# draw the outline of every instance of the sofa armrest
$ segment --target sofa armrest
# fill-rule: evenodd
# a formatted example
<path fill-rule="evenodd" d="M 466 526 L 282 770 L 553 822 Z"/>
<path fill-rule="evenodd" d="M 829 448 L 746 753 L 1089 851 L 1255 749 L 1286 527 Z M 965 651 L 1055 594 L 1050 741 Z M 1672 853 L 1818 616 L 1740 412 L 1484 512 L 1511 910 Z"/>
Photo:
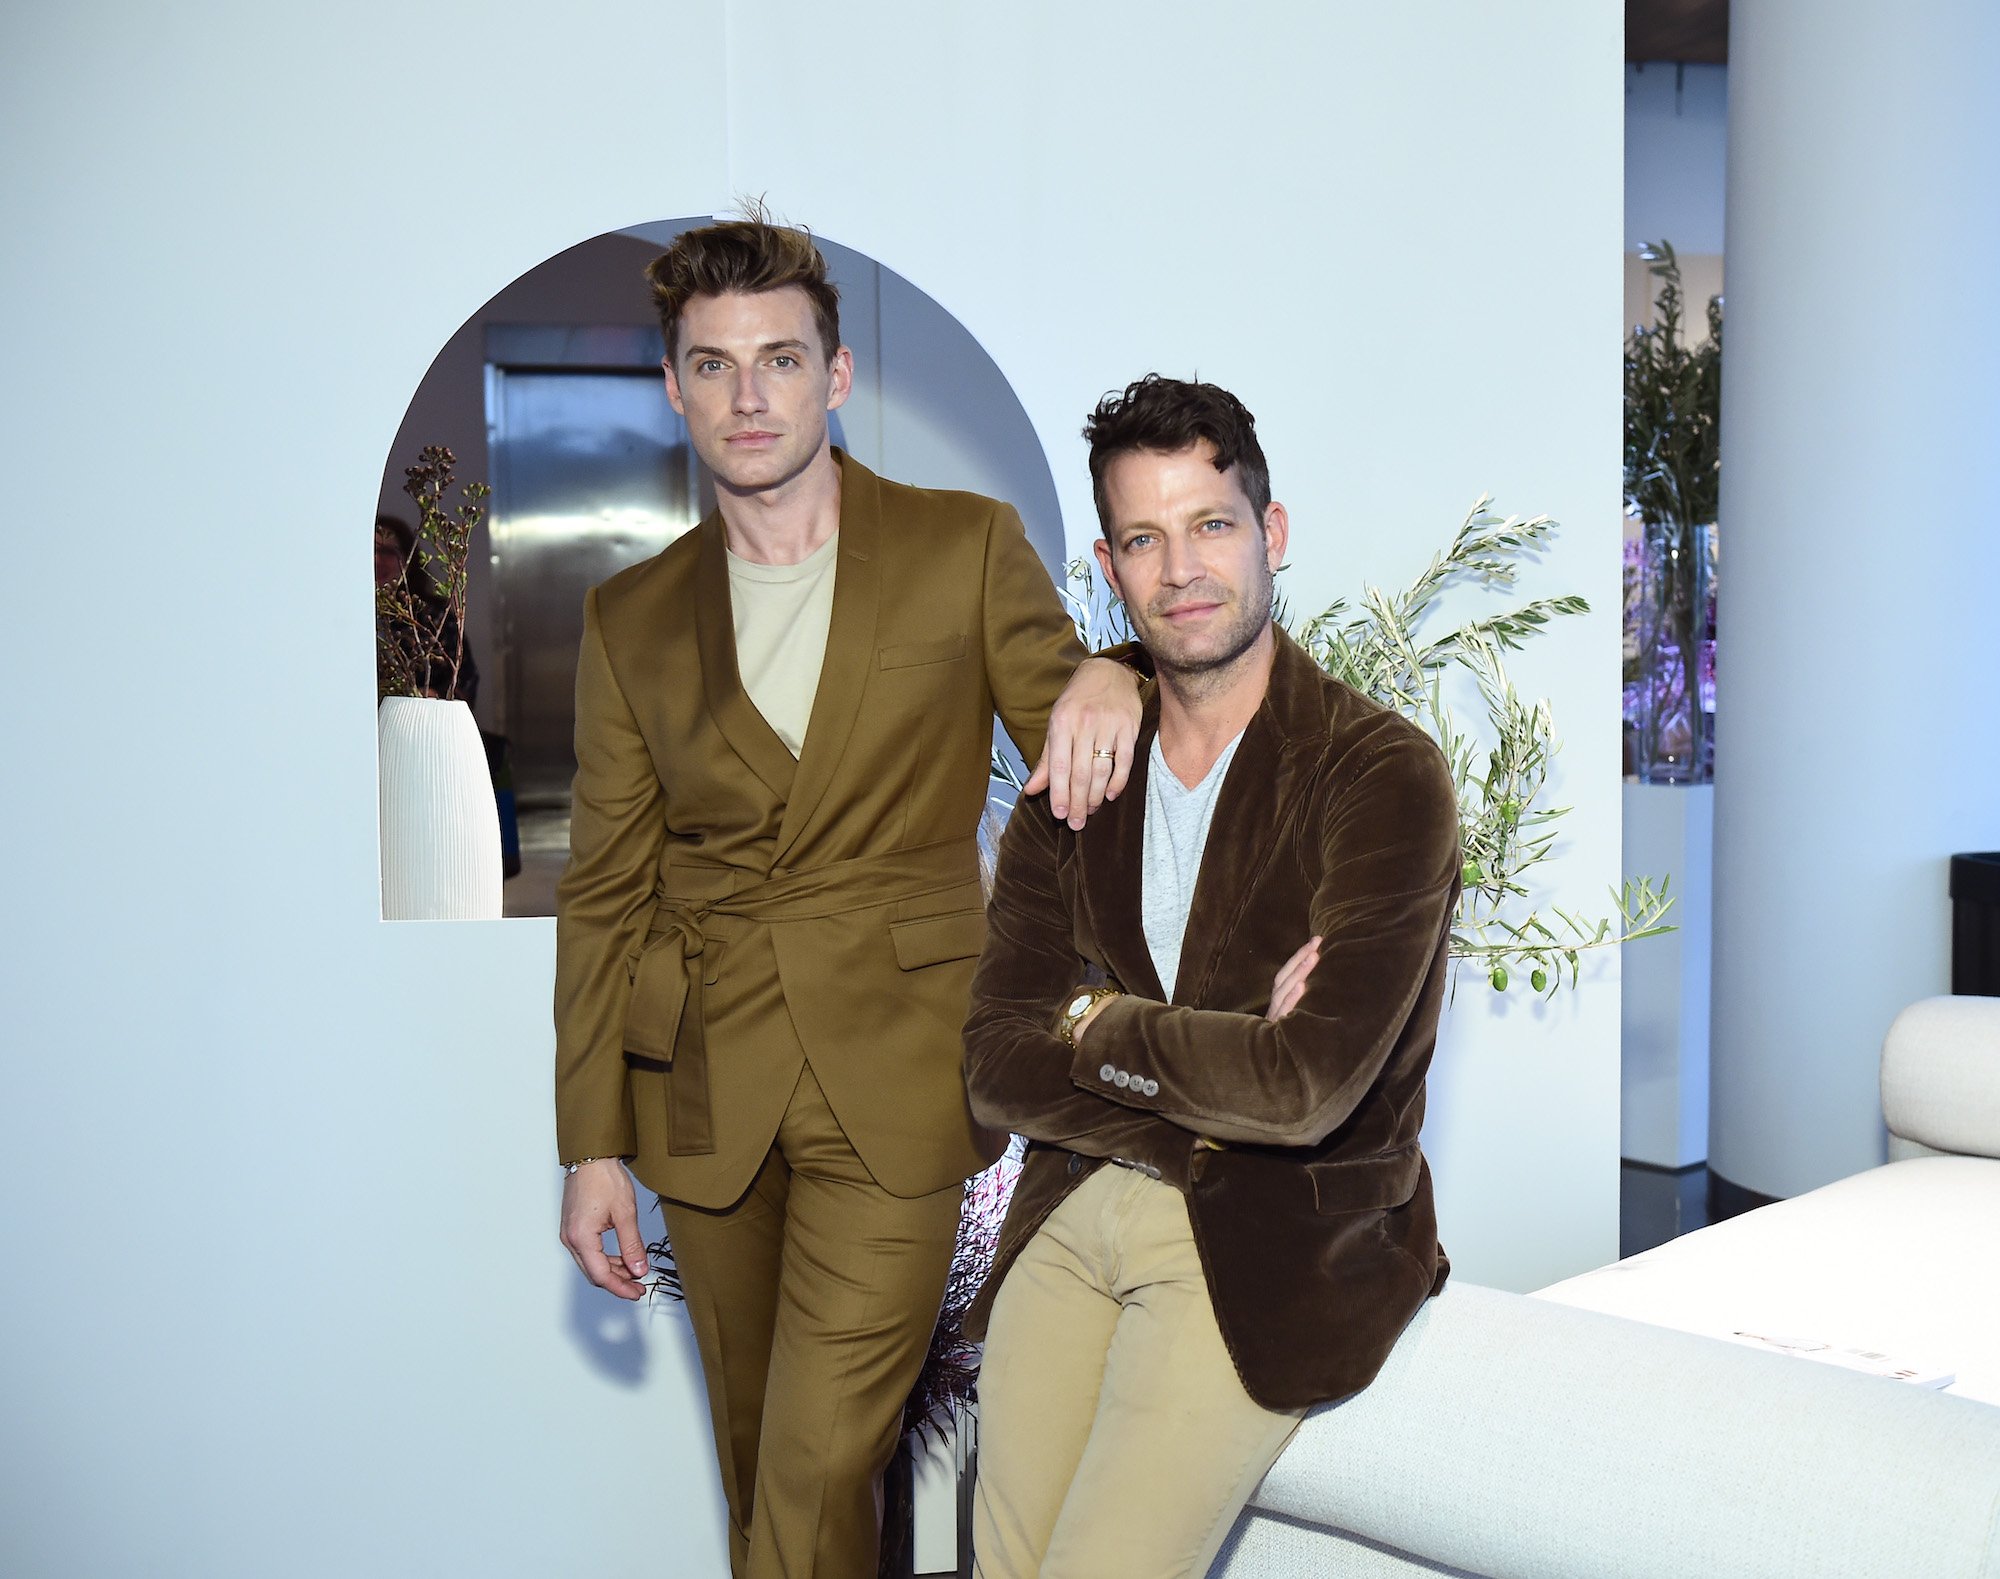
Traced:
<path fill-rule="evenodd" d="M 1898 1139 L 1924 1151 L 2000 1158 L 2000 998 L 1957 996 L 1923 999 L 1899 1013 L 1885 1038 L 1881 1061 L 1881 1094 L 1884 1117 L 1892 1138 L 1892 1153 L 1899 1156 L 1923 1153 L 1894 1143 Z"/>
<path fill-rule="evenodd" d="M 1213 1572 L 1222 1579 L 1450 1573 L 1544 1579 L 1755 1579 L 1877 1579 L 1886 1573 L 1979 1579 L 2000 1577 L 2000 1408 L 1721 1341 L 1456 1282 L 1413 1317 L 1377 1379 L 1357 1396 L 1310 1413 L 1261 1486 Z"/>

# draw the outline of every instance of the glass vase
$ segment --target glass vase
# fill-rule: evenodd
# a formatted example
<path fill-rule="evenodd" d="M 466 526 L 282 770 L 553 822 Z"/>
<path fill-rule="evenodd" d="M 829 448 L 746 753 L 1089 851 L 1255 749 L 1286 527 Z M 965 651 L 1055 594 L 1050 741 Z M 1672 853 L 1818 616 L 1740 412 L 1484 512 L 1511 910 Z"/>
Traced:
<path fill-rule="evenodd" d="M 1631 769 L 1642 783 L 1701 784 L 1713 780 L 1712 746 L 1715 579 L 1712 526 L 1660 520 L 1641 523 L 1636 582 L 1628 612 L 1628 648 L 1632 656 L 1626 711 L 1632 730 Z"/>

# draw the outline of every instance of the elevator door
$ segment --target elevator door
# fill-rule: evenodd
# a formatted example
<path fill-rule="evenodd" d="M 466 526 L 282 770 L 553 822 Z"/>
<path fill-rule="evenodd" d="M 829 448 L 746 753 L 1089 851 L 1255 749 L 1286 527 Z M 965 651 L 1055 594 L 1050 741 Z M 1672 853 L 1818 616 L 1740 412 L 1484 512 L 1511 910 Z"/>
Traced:
<path fill-rule="evenodd" d="M 541 331 L 511 326 L 489 332 L 488 418 L 494 492 L 491 517 L 492 567 L 505 729 L 510 741 L 517 800 L 524 812 L 566 812 L 573 773 L 573 691 L 585 591 L 623 568 L 656 554 L 699 519 L 699 486 L 685 425 L 666 400 L 658 365 L 659 337 L 630 329 Z"/>

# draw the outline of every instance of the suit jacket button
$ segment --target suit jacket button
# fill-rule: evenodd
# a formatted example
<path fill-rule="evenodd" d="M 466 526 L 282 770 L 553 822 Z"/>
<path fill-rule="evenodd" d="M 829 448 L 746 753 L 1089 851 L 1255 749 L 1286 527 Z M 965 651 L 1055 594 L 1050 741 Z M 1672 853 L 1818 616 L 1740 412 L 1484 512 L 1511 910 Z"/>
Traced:
<path fill-rule="evenodd" d="M 1081 1171 L 1083 1158 L 1077 1154 L 1071 1154 L 1068 1161 L 1068 1171 L 1070 1175 L 1076 1175 Z"/>
<path fill-rule="evenodd" d="M 1119 1089 L 1127 1089 L 1134 1083 L 1133 1078 L 1128 1072 L 1120 1070 L 1115 1072 L 1114 1083 Z"/>
<path fill-rule="evenodd" d="M 1109 1063 L 1102 1065 L 1099 1071 L 1100 1080 L 1106 1082 L 1113 1082 L 1117 1073 L 1115 1067 Z"/>
<path fill-rule="evenodd" d="M 1158 1082 L 1151 1078 L 1147 1078 L 1143 1081 L 1142 1094 L 1147 1097 L 1152 1097 L 1157 1095 L 1159 1089 Z"/>

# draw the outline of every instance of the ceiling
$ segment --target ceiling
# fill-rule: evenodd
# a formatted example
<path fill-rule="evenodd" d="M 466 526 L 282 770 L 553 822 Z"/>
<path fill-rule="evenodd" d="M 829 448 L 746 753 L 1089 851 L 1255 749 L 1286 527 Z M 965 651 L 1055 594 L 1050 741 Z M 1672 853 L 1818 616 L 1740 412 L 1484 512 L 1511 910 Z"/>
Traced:
<path fill-rule="evenodd" d="M 1724 63 L 1727 59 L 1729 0 L 1626 0 L 1626 61 L 1668 61 L 1699 63 Z"/>

